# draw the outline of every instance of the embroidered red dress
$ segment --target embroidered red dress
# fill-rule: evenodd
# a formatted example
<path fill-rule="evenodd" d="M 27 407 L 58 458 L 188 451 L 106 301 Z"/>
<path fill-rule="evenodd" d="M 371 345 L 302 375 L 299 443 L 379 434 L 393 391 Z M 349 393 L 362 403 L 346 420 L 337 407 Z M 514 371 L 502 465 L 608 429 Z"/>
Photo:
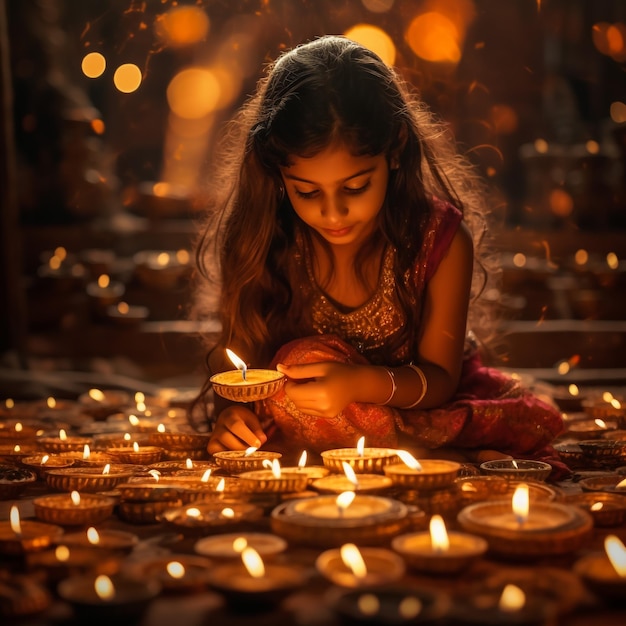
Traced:
<path fill-rule="evenodd" d="M 541 459 L 551 463 L 559 475 L 568 472 L 549 443 L 563 430 L 562 417 L 558 411 L 520 386 L 519 382 L 496 369 L 484 366 L 476 350 L 471 348 L 468 343 L 460 383 L 454 397 L 443 406 L 432 409 L 402 409 L 354 402 L 333 418 L 321 418 L 299 412 L 283 391 L 255 406 L 270 442 L 293 451 L 306 449 L 318 452 L 337 447 L 353 447 L 360 436 L 365 436 L 367 445 L 394 447 L 399 445 L 432 448 L 444 447 L 493 449 L 521 458 Z M 329 361 L 398 365 L 410 363 L 411 357 L 408 344 L 401 346 L 393 356 L 393 362 L 382 363 L 381 346 L 402 328 L 405 319 L 394 295 L 393 250 L 389 248 L 385 254 L 378 287 L 371 299 L 356 310 L 342 312 L 327 298 L 315 282 L 312 271 L 308 266 L 309 284 L 304 286 L 312 304 L 312 326 L 310 336 L 290 342 L 280 349 L 273 360 L 272 366 L 279 362 L 289 364 Z M 436 201 L 426 234 L 422 253 L 409 278 L 417 300 L 422 297 L 426 286 L 446 252 L 462 219 L 461 213 L 449 204 Z"/>

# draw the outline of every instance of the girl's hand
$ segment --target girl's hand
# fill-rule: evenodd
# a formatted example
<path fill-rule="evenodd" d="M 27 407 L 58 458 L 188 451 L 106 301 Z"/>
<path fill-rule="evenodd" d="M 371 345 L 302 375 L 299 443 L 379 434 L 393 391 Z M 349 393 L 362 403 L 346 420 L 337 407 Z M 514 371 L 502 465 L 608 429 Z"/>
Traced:
<path fill-rule="evenodd" d="M 319 363 L 288 365 L 278 364 L 277 369 L 288 377 L 284 390 L 286 394 L 300 411 L 306 414 L 329 418 L 335 416 L 343 410 L 347 405 L 356 400 L 354 393 L 355 389 L 355 373 L 358 366 L 334 362 L 319 362 Z"/>
<path fill-rule="evenodd" d="M 208 453 L 213 454 L 218 451 L 231 450 L 244 450 L 250 447 L 259 447 L 268 440 L 261 428 L 260 423 L 255 413 L 242 405 L 232 405 L 225 408 L 219 415 L 207 447 Z"/>

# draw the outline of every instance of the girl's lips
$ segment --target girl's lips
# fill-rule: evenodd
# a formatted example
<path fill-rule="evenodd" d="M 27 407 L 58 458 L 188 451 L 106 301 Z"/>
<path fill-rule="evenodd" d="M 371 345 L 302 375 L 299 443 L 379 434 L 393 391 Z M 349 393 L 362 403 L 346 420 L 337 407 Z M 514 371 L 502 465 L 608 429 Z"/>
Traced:
<path fill-rule="evenodd" d="M 325 231 L 329 236 L 338 237 L 347 235 L 352 229 L 354 227 L 350 226 L 349 226 L 339 229 L 324 229 L 324 233 Z"/>

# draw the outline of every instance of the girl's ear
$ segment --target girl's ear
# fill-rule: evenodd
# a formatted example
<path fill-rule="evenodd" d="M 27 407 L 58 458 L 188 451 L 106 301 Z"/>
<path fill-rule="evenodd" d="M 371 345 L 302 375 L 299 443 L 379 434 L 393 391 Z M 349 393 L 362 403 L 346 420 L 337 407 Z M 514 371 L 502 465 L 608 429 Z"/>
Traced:
<path fill-rule="evenodd" d="M 399 129 L 396 141 L 390 151 L 389 156 L 389 166 L 391 170 L 395 170 L 399 169 L 400 160 L 400 156 L 404 150 L 407 140 L 407 131 L 406 127 L 403 123 Z"/>

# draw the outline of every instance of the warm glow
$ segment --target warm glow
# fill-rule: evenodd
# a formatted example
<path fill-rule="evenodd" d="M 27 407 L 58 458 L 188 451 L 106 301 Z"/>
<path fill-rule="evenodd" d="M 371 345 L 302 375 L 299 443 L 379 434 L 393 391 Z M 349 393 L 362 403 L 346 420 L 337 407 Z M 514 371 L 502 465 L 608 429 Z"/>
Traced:
<path fill-rule="evenodd" d="M 523 483 L 516 488 L 512 498 L 512 509 L 518 523 L 521 526 L 527 521 L 529 512 L 529 488 L 527 484 Z"/>
<path fill-rule="evenodd" d="M 148 473 L 154 478 L 156 482 L 158 482 L 160 478 L 160 472 L 157 470 L 153 469 L 148 471 Z"/>
<path fill-rule="evenodd" d="M 248 542 L 246 538 L 244 537 L 238 537 L 233 540 L 232 548 L 233 547 L 234 552 L 241 553 L 248 546 Z"/>
<path fill-rule="evenodd" d="M 258 448 L 251 446 L 246 449 L 244 453 L 244 457 L 246 457 L 250 456 L 256 452 Z"/>
<path fill-rule="evenodd" d="M 352 572 L 356 578 L 363 579 L 367 574 L 367 568 L 361 553 L 356 545 L 351 543 L 341 545 L 340 552 L 342 561 Z"/>
<path fill-rule="evenodd" d="M 589 255 L 586 249 L 578 249 L 575 254 L 574 257 L 576 264 L 580 265 L 584 265 L 588 262 L 589 258 Z"/>
<path fill-rule="evenodd" d="M 599 418 L 595 418 L 594 422 L 599 428 L 606 429 L 607 427 L 607 425 L 605 421 Z"/>
<path fill-rule="evenodd" d="M 19 422 L 17 422 L 14 427 L 15 432 L 22 432 L 23 428 L 23 425 Z"/>
<path fill-rule="evenodd" d="M 171 9 L 158 17 L 155 22 L 155 30 L 160 39 L 172 47 L 180 47 L 190 45 L 204 40 L 208 34 L 210 23 L 209 18 L 205 12 L 199 7 L 187 6 L 179 6 Z"/>
<path fill-rule="evenodd" d="M 21 536 L 21 531 L 22 533 L 19 511 L 18 507 L 16 505 L 12 505 L 10 511 L 10 525 L 12 530 L 16 535 Z"/>
<path fill-rule="evenodd" d="M 220 512 L 222 516 L 228 519 L 232 519 L 235 517 L 235 513 L 233 509 L 229 507 L 226 507 Z"/>
<path fill-rule="evenodd" d="M 169 575 L 173 578 L 178 579 L 182 578 L 185 574 L 185 569 L 183 565 L 178 561 L 172 561 L 167 563 L 166 568 Z"/>
<path fill-rule="evenodd" d="M 84 460 L 88 460 L 90 457 L 90 448 L 88 444 L 85 444 L 83 450 L 83 458 Z"/>
<path fill-rule="evenodd" d="M 99 288 L 103 289 L 107 288 L 110 284 L 110 278 L 107 274 L 103 274 L 98 277 L 97 282 Z"/>
<path fill-rule="evenodd" d="M 393 40 L 385 31 L 378 27 L 367 24 L 358 24 L 347 30 L 344 34 L 347 38 L 353 40 L 377 54 L 387 66 L 393 66 L 396 58 L 396 49 Z"/>
<path fill-rule="evenodd" d="M 54 397 L 48 397 L 46 401 L 47 407 L 51 409 L 54 409 L 56 406 L 56 401 Z"/>
<path fill-rule="evenodd" d="M 357 601 L 357 605 L 360 613 L 368 617 L 376 615 L 380 609 L 380 601 L 376 595 L 372 593 L 367 593 L 359 596 Z"/>
<path fill-rule="evenodd" d="M 40 462 L 41 465 L 45 465 L 48 461 L 49 459 L 49 455 L 45 454 L 42 458 Z"/>
<path fill-rule="evenodd" d="M 65 430 L 64 429 L 60 429 L 59 434 L 59 439 L 62 441 L 66 441 L 67 439 L 67 435 Z"/>
<path fill-rule="evenodd" d="M 606 262 L 609 268 L 615 270 L 619 268 L 619 259 L 618 257 L 615 253 L 611 252 L 606 255 Z"/>
<path fill-rule="evenodd" d="M 358 480 L 353 468 L 346 462 L 342 460 L 342 467 L 345 475 L 349 482 L 351 482 L 356 488 L 358 485 Z"/>
<path fill-rule="evenodd" d="M 93 527 L 89 527 L 87 530 L 86 534 L 88 542 L 93 545 L 98 545 L 100 541 L 100 537 L 98 531 Z"/>
<path fill-rule="evenodd" d="M 513 264 L 517 267 L 524 267 L 526 263 L 526 256 L 522 253 L 516 253 L 513 257 Z"/>
<path fill-rule="evenodd" d="M 157 264 L 161 267 L 163 267 L 167 266 L 170 262 L 170 254 L 166 252 L 159 252 L 156 259 Z"/>
<path fill-rule="evenodd" d="M 262 466 L 267 469 L 270 469 L 274 478 L 279 479 L 281 476 L 281 468 L 278 459 L 268 460 L 270 459 L 264 459 L 262 462 Z"/>
<path fill-rule="evenodd" d="M 110 465 L 108 462 L 104 467 L 102 473 L 104 475 L 109 474 L 110 472 Z"/>
<path fill-rule="evenodd" d="M 345 491 L 338 495 L 336 499 L 336 504 L 338 508 L 340 515 L 351 505 L 356 496 L 355 491 Z"/>
<path fill-rule="evenodd" d="M 598 154 L 600 150 L 600 146 L 597 141 L 592 140 L 588 140 L 585 144 L 585 147 L 587 151 L 591 154 Z"/>
<path fill-rule="evenodd" d="M 140 452 L 139 451 L 139 446 L 138 442 L 134 442 L 133 445 L 133 451 L 136 453 Z"/>
<path fill-rule="evenodd" d="M 12 409 L 15 407 L 15 403 L 13 399 L 11 398 L 7 398 L 5 401 L 5 407 L 8 409 Z"/>
<path fill-rule="evenodd" d="M 15 444 L 13 450 L 15 453 L 19 453 L 21 450 L 21 446 L 19 444 Z"/>
<path fill-rule="evenodd" d="M 458 63 L 461 57 L 460 40 L 459 33 L 454 23 L 446 16 L 439 12 L 431 11 L 417 16 L 411 22 L 405 34 L 405 38 L 411 49 L 417 56 L 427 61 L 436 62 Z"/>
<path fill-rule="evenodd" d="M 128 417 L 128 420 L 131 425 L 135 427 L 139 425 L 140 421 L 138 417 L 136 415 L 132 414 L 131 413 Z"/>
<path fill-rule="evenodd" d="M 356 448 L 357 452 L 360 457 L 363 457 L 364 453 L 365 438 L 363 435 L 357 442 Z"/>
<path fill-rule="evenodd" d="M 450 543 L 444 520 L 440 515 L 432 515 L 430 522 L 430 533 L 432 549 L 436 552 L 445 552 L 449 550 Z"/>
<path fill-rule="evenodd" d="M 620 481 L 620 482 L 616 484 L 615 488 L 618 489 L 622 489 L 626 488 L 626 478 L 625 478 Z"/>
<path fill-rule="evenodd" d="M 229 358 L 238 370 L 241 370 L 243 379 L 245 380 L 246 376 L 247 367 L 244 361 L 237 356 L 234 352 L 227 348 L 226 352 Z M 249 447 L 245 453 L 245 457 L 253 453 L 257 448 L 253 447 Z"/>
<path fill-rule="evenodd" d="M 88 390 L 88 396 L 93 400 L 98 402 L 102 402 L 105 398 L 105 397 L 104 393 L 100 390 L 95 388 Z M 105 275 L 107 279 L 109 277 Z"/>
<path fill-rule="evenodd" d="M 61 562 L 65 562 L 69 559 L 70 555 L 70 551 L 68 547 L 64 545 L 58 545 L 55 550 L 55 558 Z"/>
<path fill-rule="evenodd" d="M 534 146 L 536 151 L 541 154 L 545 154 L 548 152 L 549 146 L 548 142 L 541 138 L 539 138 L 534 141 Z"/>
<path fill-rule="evenodd" d="M 603 506 L 603 503 L 601 502 L 596 502 L 592 504 L 590 508 L 591 511 L 598 511 L 602 510 Z"/>
<path fill-rule="evenodd" d="M 611 406 L 616 409 L 621 409 L 621 405 L 620 401 L 615 398 L 613 398 L 610 402 Z"/>
<path fill-rule="evenodd" d="M 575 384 L 570 384 L 568 388 L 570 395 L 574 396 L 578 396 L 579 394 L 579 389 L 577 385 Z"/>
<path fill-rule="evenodd" d="M 91 52 L 84 56 L 81 64 L 81 68 L 85 76 L 92 79 L 100 77 L 104 72 L 106 68 L 106 59 L 100 52 Z"/>
<path fill-rule="evenodd" d="M 209 469 L 205 470 L 201 478 L 201 482 L 207 483 L 211 475 L 211 473 L 212 471 L 210 467 Z"/>
<path fill-rule="evenodd" d="M 519 469 L 519 467 L 515 459 L 512 459 L 512 464 L 515 469 Z"/>
<path fill-rule="evenodd" d="M 222 477 L 219 481 L 216 487 L 216 492 L 221 493 L 223 493 L 225 490 L 225 479 Z"/>
<path fill-rule="evenodd" d="M 191 507 L 185 510 L 185 512 L 187 516 L 195 519 L 198 519 L 202 517 L 201 511 L 197 508 L 195 507 Z"/>
<path fill-rule="evenodd" d="M 130 433 L 125 433 L 123 437 L 123 438 L 125 441 L 129 441 L 131 440 L 131 436 Z"/>
<path fill-rule="evenodd" d="M 114 598 L 115 594 L 115 589 L 111 580 L 108 576 L 104 575 L 99 575 L 96 579 L 94 584 L 94 588 L 99 598 L 103 600 L 110 600 Z"/>
<path fill-rule="evenodd" d="M 161 433 L 165 433 L 166 431 L 165 425 L 163 423 L 159 423 L 157 427 L 157 432 Z"/>
<path fill-rule="evenodd" d="M 220 101 L 221 89 L 219 81 L 211 70 L 199 67 L 192 67 L 183 70 L 174 76 L 167 87 L 166 95 L 169 106 L 173 113 L 182 119 L 202 119 L 217 109 Z"/>
<path fill-rule="evenodd" d="M 602 397 L 603 401 L 608 402 L 606 403 L 611 403 L 614 398 L 613 394 L 609 391 L 605 391 L 604 393 L 603 391 Z"/>
<path fill-rule="evenodd" d="M 193 469 L 193 463 L 191 459 L 189 458 L 187 458 L 185 462 L 185 465 L 186 469 L 190 470 Z"/>
<path fill-rule="evenodd" d="M 620 577 L 626 578 L 626 548 L 621 540 L 616 535 L 607 535 L 604 544 L 607 555 L 609 560 Z"/>
<path fill-rule="evenodd" d="M 413 470 L 420 471 L 422 470 L 422 466 L 416 458 L 407 451 L 403 450 L 398 450 L 396 453 L 403 463 Z"/>
<path fill-rule="evenodd" d="M 81 498 L 79 492 L 75 490 L 73 490 L 70 495 L 71 500 L 74 505 L 76 506 L 80 505 Z"/>
<path fill-rule="evenodd" d="M 297 466 L 300 470 L 306 466 L 307 458 L 307 452 L 308 451 L 304 450 L 301 455 L 297 464 Z"/>
<path fill-rule="evenodd" d="M 141 71 L 137 65 L 130 63 L 119 65 L 114 74 L 113 81 L 116 88 L 123 93 L 131 93 L 137 90 L 141 84 L 142 78 Z"/>
<path fill-rule="evenodd" d="M 560 217 L 567 217 L 573 212 L 574 206 L 574 201 L 571 195 L 565 190 L 560 188 L 556 188 L 551 191 L 549 195 L 549 202 L 552 213 Z"/>
<path fill-rule="evenodd" d="M 626 103 L 620 101 L 616 101 L 611 104 L 609 109 L 611 118 L 614 123 L 619 124 L 626 122 Z"/>
<path fill-rule="evenodd" d="M 255 578 L 262 578 L 265 574 L 265 569 L 263 561 L 258 552 L 253 547 L 245 547 L 241 553 L 241 559 L 246 569 L 251 576 Z"/>
<path fill-rule="evenodd" d="M 134 395 L 134 400 L 136 404 L 143 403 L 144 403 L 146 398 L 144 393 L 140 391 L 136 391 Z"/>
<path fill-rule="evenodd" d="M 513 584 L 507 584 L 503 590 L 499 602 L 499 609 L 504 612 L 515 612 L 521 610 L 524 606 L 526 602 L 526 598 L 523 590 Z"/>

